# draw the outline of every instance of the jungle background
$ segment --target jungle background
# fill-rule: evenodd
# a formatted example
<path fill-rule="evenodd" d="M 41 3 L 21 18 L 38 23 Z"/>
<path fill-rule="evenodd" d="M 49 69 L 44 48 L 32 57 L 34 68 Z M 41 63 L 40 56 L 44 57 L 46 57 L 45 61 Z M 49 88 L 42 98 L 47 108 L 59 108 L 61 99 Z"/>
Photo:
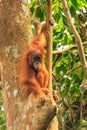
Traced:
<path fill-rule="evenodd" d="M 53 90 L 57 93 L 60 98 L 60 102 L 57 103 L 58 111 L 59 129 L 60 130 L 87 130 L 87 86 L 82 84 L 83 83 L 85 79 L 84 72 L 78 52 L 78 48 L 76 44 L 74 35 L 67 21 L 63 5 L 61 1 L 62 0 L 53 0 L 52 7 L 52 15 L 55 22 L 53 30 L 53 60 L 52 58 L 53 64 L 52 68 L 53 70 L 53 87 L 52 85 Z M 72 16 L 72 20 L 80 36 L 83 43 L 84 49 L 84 55 L 87 59 L 87 1 L 85 0 L 67 0 L 68 4 L 71 16 Z M 42 23 L 44 23 L 46 19 L 46 1 L 44 0 L 31 0 L 33 1 L 29 2 L 29 6 L 31 13 L 31 26 L 32 24 L 36 18 Z M 6 130 L 6 122 L 4 109 L 3 98 L 3 93 L 1 87 L 1 82 L 0 85 L 0 130 Z M 32 25 L 32 30 L 34 34 L 34 29 Z"/>

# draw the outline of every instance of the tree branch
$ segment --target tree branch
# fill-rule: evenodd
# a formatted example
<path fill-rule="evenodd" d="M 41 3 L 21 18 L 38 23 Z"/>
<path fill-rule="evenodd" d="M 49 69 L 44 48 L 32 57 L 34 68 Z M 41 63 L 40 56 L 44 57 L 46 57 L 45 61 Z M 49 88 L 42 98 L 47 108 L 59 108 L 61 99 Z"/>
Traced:
<path fill-rule="evenodd" d="M 34 21 L 33 26 L 34 24 L 35 32 L 35 36 L 37 36 L 40 32 L 41 28 L 41 24 L 39 20 L 40 19 L 36 19 L 35 17 Z"/>
<path fill-rule="evenodd" d="M 72 21 L 72 20 L 68 6 L 66 0 L 62 0 L 62 1 L 66 15 L 67 20 L 72 31 L 74 35 L 76 43 L 78 47 L 80 59 L 82 63 L 82 65 L 84 70 L 85 78 L 87 78 L 87 66 L 86 59 L 84 55 L 84 49 L 83 51 L 82 41 L 79 34 L 78 33 Z"/>
<path fill-rule="evenodd" d="M 69 46 L 63 49 L 54 51 L 53 50 L 52 54 L 60 54 L 64 52 L 66 52 L 70 50 L 78 47 L 77 45 L 73 45 Z M 83 42 L 83 46 L 87 45 L 87 42 Z"/>
<path fill-rule="evenodd" d="M 49 73 L 49 80 L 48 87 L 51 93 L 52 93 L 52 27 L 50 23 L 50 22 L 52 18 L 52 0 L 46 0 L 46 4 L 47 12 L 46 11 L 47 15 L 47 31 L 46 35 L 47 39 L 47 69 Z"/>
<path fill-rule="evenodd" d="M 52 27 L 54 23 L 54 21 L 52 19 L 52 0 L 46 0 L 46 7 L 47 11 L 46 9 L 47 13 L 46 11 L 47 15 L 47 21 L 46 19 L 47 25 L 47 30 L 46 34 L 47 42 L 47 69 L 49 73 L 49 77 L 48 88 L 50 91 L 51 97 L 53 100 L 52 89 Z M 56 116 L 52 121 L 49 128 L 47 129 L 50 130 L 55 130 L 53 129 L 58 130 L 58 121 Z"/>
<path fill-rule="evenodd" d="M 66 75 L 70 75 L 71 73 L 77 69 L 80 69 L 78 68 L 82 67 L 82 65 L 78 65 L 78 66 L 73 67 L 71 70 L 66 73 Z M 55 78 L 57 77 L 53 74 L 52 74 L 55 81 L 57 82 L 64 77 L 64 74 L 62 75 L 58 78 Z"/>

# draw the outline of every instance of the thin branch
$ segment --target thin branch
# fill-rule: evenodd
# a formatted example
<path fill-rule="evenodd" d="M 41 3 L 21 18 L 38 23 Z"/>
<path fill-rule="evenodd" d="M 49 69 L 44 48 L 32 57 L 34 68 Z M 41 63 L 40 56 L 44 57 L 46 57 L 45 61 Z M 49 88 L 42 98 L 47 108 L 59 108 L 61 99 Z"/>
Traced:
<path fill-rule="evenodd" d="M 66 52 L 70 50 L 78 47 L 77 45 L 71 45 L 63 49 L 54 51 L 53 50 L 52 54 L 60 54 L 64 52 Z M 87 42 L 83 42 L 83 46 L 87 45 Z"/>
<path fill-rule="evenodd" d="M 62 53 L 69 51 L 72 49 L 77 48 L 77 45 L 71 45 L 65 48 L 60 50 L 54 51 L 53 52 L 54 56 L 56 53 L 56 57 L 52 66 L 52 70 L 55 66 L 55 65 L 59 59 Z M 87 44 L 87 42 L 85 42 L 84 41 L 83 46 L 86 46 Z M 77 55 L 76 54 L 76 56 L 77 56 Z"/>
<path fill-rule="evenodd" d="M 69 51 L 69 50 L 77 47 L 76 45 L 73 45 L 69 46 L 63 49 L 55 51 L 53 51 L 53 54 L 61 54 L 61 53 Z"/>
<path fill-rule="evenodd" d="M 70 75 L 71 73 L 77 69 L 78 69 L 83 66 L 81 65 L 77 66 L 76 66 L 71 69 L 71 70 L 66 73 L 66 75 Z"/>
<path fill-rule="evenodd" d="M 84 71 L 85 76 L 87 79 L 87 66 L 86 59 L 84 55 L 84 50 L 82 45 L 82 41 L 79 34 L 78 33 L 72 21 L 71 15 L 67 4 L 66 0 L 62 0 L 62 1 L 66 15 L 67 20 L 72 31 L 74 35 L 77 46 L 78 46 L 79 54 L 82 64 Z"/>
<path fill-rule="evenodd" d="M 78 69 L 83 66 L 81 65 L 77 66 L 76 66 L 71 69 L 71 70 L 66 73 L 66 75 L 70 75 L 71 73 L 77 69 Z M 58 78 L 55 78 L 57 77 L 53 74 L 52 74 L 54 79 L 55 79 L 56 82 L 63 78 L 64 76 L 64 74 L 62 75 Z"/>
<path fill-rule="evenodd" d="M 62 54 L 58 54 L 57 56 L 56 54 L 56 57 L 52 66 L 52 70 L 54 68 L 56 63 L 59 59 L 61 55 Z"/>
<path fill-rule="evenodd" d="M 46 5 L 47 13 L 46 11 L 47 15 L 47 31 L 46 35 L 47 39 L 47 69 L 49 73 L 49 80 L 48 87 L 51 93 L 52 93 L 52 27 L 50 23 L 50 22 L 52 19 L 52 0 L 46 0 Z"/>
<path fill-rule="evenodd" d="M 41 24 L 39 20 L 39 19 L 34 18 L 34 23 L 33 23 L 35 30 L 35 34 L 33 35 L 37 36 L 40 32 L 41 28 Z"/>
<path fill-rule="evenodd" d="M 80 100 L 80 130 L 82 130 L 82 120 L 83 118 L 82 119 L 83 111 L 83 102 L 82 104 L 83 99 L 83 95 L 81 93 Z"/>

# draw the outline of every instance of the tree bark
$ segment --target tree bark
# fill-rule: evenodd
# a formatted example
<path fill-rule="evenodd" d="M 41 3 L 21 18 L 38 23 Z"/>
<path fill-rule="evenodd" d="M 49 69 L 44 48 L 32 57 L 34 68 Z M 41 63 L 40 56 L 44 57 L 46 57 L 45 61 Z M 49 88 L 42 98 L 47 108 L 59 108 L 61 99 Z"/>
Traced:
<path fill-rule="evenodd" d="M 52 27 L 54 24 L 54 22 L 52 18 L 52 0 L 46 0 L 46 7 L 47 11 L 46 9 L 47 18 L 46 23 L 47 21 L 47 31 L 46 35 L 47 39 L 47 69 L 49 73 L 49 77 L 48 88 L 50 91 L 51 97 L 53 101 L 52 88 L 52 35 L 53 27 Z M 53 129 L 58 130 L 58 120 L 56 116 L 52 121 L 52 122 L 48 130 L 55 130 Z"/>
<path fill-rule="evenodd" d="M 20 61 L 21 55 L 22 55 L 24 51 L 27 47 L 27 43 L 30 42 L 30 41 L 32 37 L 31 29 L 29 21 L 29 13 L 25 10 L 28 10 L 27 5 L 21 2 L 22 1 L 13 0 L 15 1 L 9 0 L 5 0 L 0 2 L 0 33 L 1 31 L 0 38 L 0 58 L 2 66 L 2 86 L 3 84 L 2 90 L 3 88 L 4 101 L 6 116 L 6 118 L 7 130 L 19 130 L 19 123 L 21 122 L 20 115 L 22 111 L 23 105 L 20 88 L 19 89 L 20 83 L 19 75 Z"/>
<path fill-rule="evenodd" d="M 20 60 L 22 55 L 29 45 L 28 42 L 29 44 L 32 40 L 32 33 L 30 23 L 30 18 L 28 6 L 27 7 L 26 0 L 16 0 L 5 0 L 0 2 L 0 33 L 0 63 L 1 61 L 0 65 L 2 66 L 1 73 L 2 86 L 4 98 L 4 103 L 5 107 L 7 130 L 44 130 L 48 129 L 48 125 L 49 126 L 52 119 L 55 116 L 56 112 L 56 106 L 50 97 L 51 97 L 49 93 L 47 96 L 47 98 L 44 104 L 40 104 L 39 99 L 34 96 L 31 94 L 27 100 L 23 100 L 22 96 L 20 79 L 19 75 L 20 71 Z"/>

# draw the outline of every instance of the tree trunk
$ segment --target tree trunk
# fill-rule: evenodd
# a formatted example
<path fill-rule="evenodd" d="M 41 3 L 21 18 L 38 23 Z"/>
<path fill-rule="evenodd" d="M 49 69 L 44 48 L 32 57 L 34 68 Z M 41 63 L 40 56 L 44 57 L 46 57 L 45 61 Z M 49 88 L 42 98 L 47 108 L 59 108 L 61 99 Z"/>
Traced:
<path fill-rule="evenodd" d="M 27 7 L 26 1 L 18 0 L 4 0 L 0 2 L 0 33 L 0 53 L 1 71 L 2 89 L 3 89 L 4 101 L 6 115 L 6 119 L 7 129 L 5 130 L 47 130 L 50 123 L 53 117 L 55 116 L 56 112 L 56 106 L 54 102 L 51 98 L 50 93 L 47 97 L 47 99 L 45 103 L 44 104 L 40 104 L 37 98 L 35 97 L 31 94 L 31 95 L 26 101 L 22 99 L 21 87 L 19 75 L 20 71 L 20 61 L 21 57 L 28 46 L 28 44 L 32 39 L 32 35 L 30 23 L 30 18 L 28 6 Z M 54 128 L 50 129 L 53 130 L 53 129 Z"/>
<path fill-rule="evenodd" d="M 22 108 L 23 108 L 23 104 L 20 91 L 20 83 L 19 74 L 20 62 L 20 58 L 27 46 L 26 42 L 27 43 L 31 40 L 32 36 L 31 29 L 29 21 L 29 12 L 27 12 L 28 9 L 26 5 L 19 0 L 20 1 L 16 0 L 12 1 L 13 0 L 5 0 L 0 2 L 0 13 L 1 11 L 0 18 L 0 33 L 1 31 L 0 38 L 0 46 L 1 50 L 0 51 L 1 53 L 0 58 L 3 69 L 2 70 L 2 82 L 3 88 L 4 102 L 5 106 L 6 118 L 7 130 L 19 130 L 18 125 L 19 127 L 19 122 L 21 122 L 20 116 Z"/>

